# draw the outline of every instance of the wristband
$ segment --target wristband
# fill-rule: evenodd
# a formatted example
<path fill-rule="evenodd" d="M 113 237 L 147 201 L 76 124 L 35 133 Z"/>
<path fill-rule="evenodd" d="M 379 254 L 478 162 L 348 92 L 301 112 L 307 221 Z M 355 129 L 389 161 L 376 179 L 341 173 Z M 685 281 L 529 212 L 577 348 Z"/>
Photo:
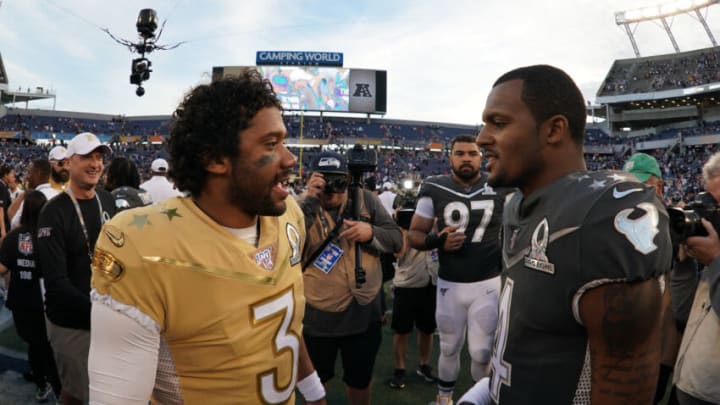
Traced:
<path fill-rule="evenodd" d="M 436 249 L 442 249 L 448 234 L 444 232 L 441 236 L 434 232 L 430 232 L 425 239 L 425 246 L 427 250 Z"/>
<path fill-rule="evenodd" d="M 307 402 L 313 402 L 318 401 L 325 398 L 326 394 L 325 389 L 316 371 L 315 371 L 301 380 L 297 382 L 296 386 Z"/>

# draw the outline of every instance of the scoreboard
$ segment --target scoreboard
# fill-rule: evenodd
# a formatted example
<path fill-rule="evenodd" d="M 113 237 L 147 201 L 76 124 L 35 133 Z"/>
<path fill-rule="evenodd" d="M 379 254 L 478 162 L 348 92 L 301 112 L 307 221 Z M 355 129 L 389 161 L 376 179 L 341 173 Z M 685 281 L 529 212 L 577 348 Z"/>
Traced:
<path fill-rule="evenodd" d="M 286 51 L 280 52 L 260 51 L 258 55 L 258 66 L 227 66 L 213 67 L 212 78 L 216 80 L 228 76 L 237 75 L 248 69 L 255 69 L 271 83 L 285 110 L 298 111 L 321 111 L 384 114 L 387 110 L 387 72 L 380 70 L 345 68 L 337 65 L 339 60 L 342 64 L 342 54 L 314 52 L 294 52 Z"/>

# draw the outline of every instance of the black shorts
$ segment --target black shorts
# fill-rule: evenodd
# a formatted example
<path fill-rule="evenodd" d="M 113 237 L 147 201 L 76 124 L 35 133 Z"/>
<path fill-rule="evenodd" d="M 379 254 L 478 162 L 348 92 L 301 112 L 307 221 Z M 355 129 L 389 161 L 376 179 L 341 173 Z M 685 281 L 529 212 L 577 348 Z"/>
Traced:
<path fill-rule="evenodd" d="M 407 334 L 412 332 L 414 325 L 421 333 L 430 334 L 434 332 L 436 328 L 435 312 L 436 310 L 436 286 L 429 284 L 428 286 L 419 288 L 411 288 L 395 287 L 394 292 L 393 311 L 391 327 L 396 334 Z"/>
<path fill-rule="evenodd" d="M 322 382 L 325 383 L 334 377 L 335 364 L 338 350 L 340 351 L 343 369 L 343 380 L 349 387 L 357 389 L 365 389 L 370 385 L 375 361 L 380 345 L 382 336 L 380 322 L 371 323 L 365 332 L 353 335 L 337 337 L 321 337 L 304 335 L 304 339 L 309 355 Z"/>

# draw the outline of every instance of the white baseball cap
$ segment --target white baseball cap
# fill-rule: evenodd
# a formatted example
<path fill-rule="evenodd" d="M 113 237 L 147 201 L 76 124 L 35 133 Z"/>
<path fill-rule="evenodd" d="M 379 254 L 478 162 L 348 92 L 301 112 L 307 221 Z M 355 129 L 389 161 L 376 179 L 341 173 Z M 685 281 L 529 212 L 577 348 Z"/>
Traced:
<path fill-rule="evenodd" d="M 59 161 L 65 159 L 66 153 L 66 148 L 62 146 L 54 146 L 50 151 L 48 156 L 48 160 L 55 160 Z"/>
<path fill-rule="evenodd" d="M 75 154 L 82 155 L 86 155 L 101 147 L 101 152 L 108 154 L 111 153 L 110 147 L 101 143 L 97 136 L 89 132 L 85 132 L 77 135 L 69 142 L 66 153 L 65 158 L 69 158 Z"/>
<path fill-rule="evenodd" d="M 152 172 L 163 173 L 167 172 L 169 167 L 168 163 L 165 159 L 159 158 L 152 161 L 151 166 L 151 170 Z"/>

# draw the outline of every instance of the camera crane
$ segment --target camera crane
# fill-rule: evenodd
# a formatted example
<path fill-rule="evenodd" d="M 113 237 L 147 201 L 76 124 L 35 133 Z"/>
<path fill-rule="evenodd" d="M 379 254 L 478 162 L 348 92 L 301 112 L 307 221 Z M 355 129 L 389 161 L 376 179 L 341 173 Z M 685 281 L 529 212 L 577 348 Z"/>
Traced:
<path fill-rule="evenodd" d="M 159 41 L 167 20 L 163 21 L 159 31 L 156 35 L 158 17 L 155 9 L 141 9 L 137 19 L 136 27 L 141 40 L 136 43 L 130 41 L 122 38 L 118 38 L 111 33 L 108 28 L 103 28 L 102 31 L 106 32 L 113 40 L 122 45 L 127 47 L 132 52 L 139 53 L 141 57 L 133 59 L 131 67 L 130 83 L 138 86 L 136 90 L 136 95 L 141 98 L 145 93 L 142 83 L 150 78 L 152 62 L 145 56 L 156 50 L 169 50 L 174 49 L 188 41 L 183 41 L 173 44 L 165 45 L 161 45 L 156 42 Z"/>

